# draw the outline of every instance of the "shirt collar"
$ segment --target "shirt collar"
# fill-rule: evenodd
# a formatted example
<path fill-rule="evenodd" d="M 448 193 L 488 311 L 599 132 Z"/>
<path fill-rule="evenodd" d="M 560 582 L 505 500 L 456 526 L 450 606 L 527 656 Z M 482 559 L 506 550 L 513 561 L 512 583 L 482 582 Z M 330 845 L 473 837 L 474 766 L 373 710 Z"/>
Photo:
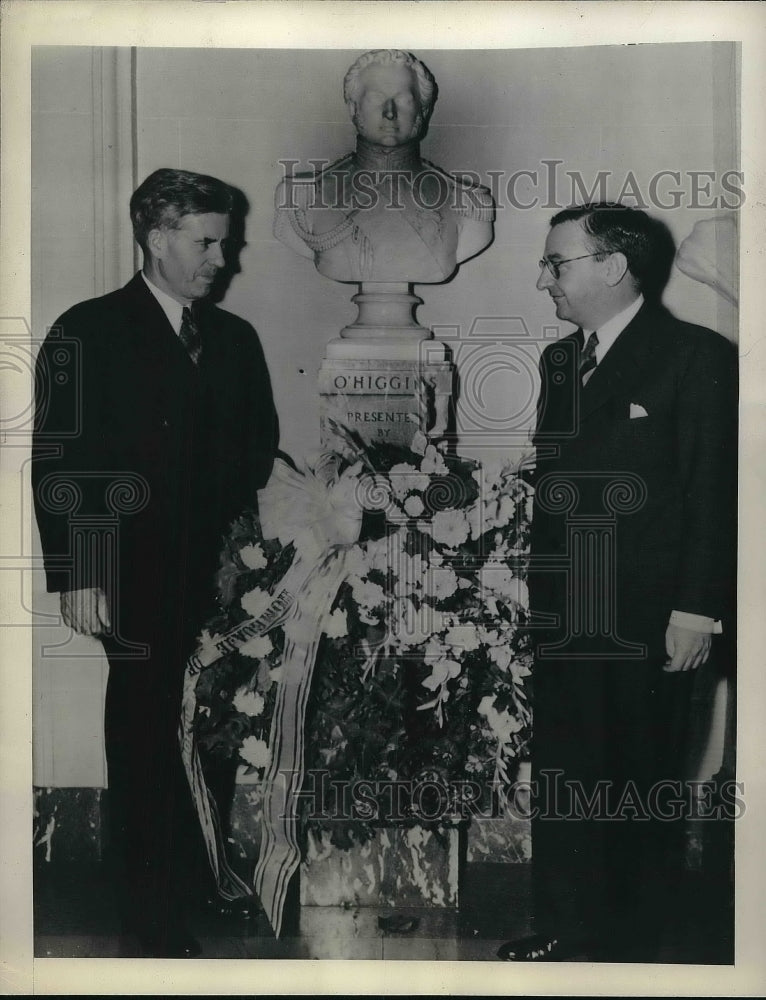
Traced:
<path fill-rule="evenodd" d="M 619 336 L 637 314 L 644 302 L 643 294 L 639 294 L 637 298 L 622 311 L 600 326 L 597 331 L 598 337 L 598 344 L 596 348 L 596 362 L 600 364 L 604 357 Z M 592 331 L 583 330 L 585 342 Z"/>
<path fill-rule="evenodd" d="M 175 333 L 178 335 L 181 329 L 183 308 L 182 304 L 178 302 L 158 287 L 146 276 L 145 272 L 142 271 L 142 276 L 150 291 L 157 300 L 167 317 Z"/>

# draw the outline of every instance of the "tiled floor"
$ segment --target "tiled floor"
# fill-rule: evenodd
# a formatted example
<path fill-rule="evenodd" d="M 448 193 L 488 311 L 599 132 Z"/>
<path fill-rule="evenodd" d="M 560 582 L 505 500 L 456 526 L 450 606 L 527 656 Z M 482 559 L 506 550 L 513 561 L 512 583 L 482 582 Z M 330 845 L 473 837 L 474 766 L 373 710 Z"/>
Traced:
<path fill-rule="evenodd" d="M 459 910 L 304 907 L 298 915 L 298 932 L 276 941 L 262 915 L 253 919 L 218 915 L 202 908 L 190 922 L 202 945 L 204 958 L 451 960 L 494 961 L 500 943 L 530 933 L 530 865 L 476 864 L 466 865 Z M 127 944 L 120 938 L 108 884 L 99 868 L 57 868 L 43 868 L 36 877 L 35 922 L 35 954 L 39 957 L 121 957 Z M 732 961 L 732 946 L 727 905 L 720 886 L 700 873 L 686 872 L 677 897 L 678 913 L 666 915 L 668 929 L 661 960 L 671 963 L 728 964 Z M 377 917 L 393 915 L 416 918 L 418 925 L 403 933 L 382 930 Z"/>

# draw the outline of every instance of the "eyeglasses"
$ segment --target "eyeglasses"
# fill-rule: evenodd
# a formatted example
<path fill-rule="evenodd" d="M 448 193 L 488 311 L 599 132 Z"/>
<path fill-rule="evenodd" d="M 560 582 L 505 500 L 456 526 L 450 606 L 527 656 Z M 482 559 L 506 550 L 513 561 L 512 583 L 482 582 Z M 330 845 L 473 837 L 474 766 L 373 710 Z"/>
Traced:
<path fill-rule="evenodd" d="M 560 267 L 564 264 L 583 259 L 604 256 L 604 251 L 599 252 L 567 259 L 554 261 L 543 257 L 538 263 L 540 269 L 547 268 L 556 281 L 560 276 Z"/>

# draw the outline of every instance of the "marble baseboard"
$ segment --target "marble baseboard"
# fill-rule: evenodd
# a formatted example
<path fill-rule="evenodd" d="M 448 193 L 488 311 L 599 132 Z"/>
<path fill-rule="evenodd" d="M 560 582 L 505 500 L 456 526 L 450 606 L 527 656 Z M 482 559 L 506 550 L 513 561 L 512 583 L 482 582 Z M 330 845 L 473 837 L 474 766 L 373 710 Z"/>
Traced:
<path fill-rule="evenodd" d="M 531 859 L 531 834 L 529 821 L 518 817 L 511 816 L 489 818 L 475 817 L 468 826 L 466 840 L 466 860 L 470 862 L 511 863 L 528 863 Z M 234 856 L 256 858 L 260 844 L 261 792 L 259 785 L 240 785 L 236 789 L 232 811 L 231 824 Z"/>
<path fill-rule="evenodd" d="M 104 857 L 107 791 L 100 788 L 65 788 L 39 787 L 34 789 L 33 839 L 35 863 L 76 863 L 101 861 Z M 466 861 L 508 864 L 528 863 L 533 859 L 529 821 L 513 816 L 488 818 L 475 817 L 469 825 L 465 839 Z M 261 793 L 259 785 L 238 785 L 232 807 L 230 848 L 233 861 L 250 862 L 257 858 L 260 842 Z M 710 822 L 692 822 L 687 831 L 686 867 L 698 870 L 704 869 L 707 851 L 715 852 L 721 835 Z M 363 887 L 353 891 L 369 896 L 365 881 L 359 877 Z M 339 869 L 334 876 L 342 882 L 346 875 Z M 385 863 L 364 858 L 366 866 Z M 334 853 L 341 859 L 344 853 L 333 848 Z M 444 898 L 450 898 L 451 890 L 446 890 Z M 316 857 L 326 852 L 323 846 Z M 356 897 L 350 892 L 349 901 Z"/>
<path fill-rule="evenodd" d="M 379 831 L 373 840 L 342 850 L 332 846 L 328 830 L 309 832 L 307 857 L 301 868 L 300 886 L 302 906 L 424 906 L 455 907 L 458 896 L 459 846 L 457 829 L 447 830 L 441 839 L 421 828 L 410 829 L 391 827 Z M 256 785 L 239 785 L 235 793 L 231 822 L 230 859 L 234 864 L 258 858 L 262 808 L 261 789 Z"/>
<path fill-rule="evenodd" d="M 99 861 L 103 854 L 103 823 L 108 792 L 99 788 L 36 788 L 34 796 L 34 827 L 33 838 L 35 857 L 43 862 L 59 861 Z M 528 823 L 517 818 L 476 818 L 469 824 L 466 840 L 468 861 L 507 863 L 528 862 L 531 858 L 531 841 Z M 261 790 L 259 785 L 239 785 L 236 790 L 232 809 L 230 845 L 233 859 L 257 859 L 260 844 Z"/>
<path fill-rule="evenodd" d="M 467 862 L 481 862 L 510 864 L 530 862 L 532 857 L 531 825 L 528 819 L 506 816 L 498 817 L 473 819 L 468 829 L 467 838 Z"/>
<path fill-rule="evenodd" d="M 105 790 L 100 788 L 47 788 L 34 788 L 33 837 L 34 859 L 36 863 L 78 863 L 99 861 L 103 859 L 103 832 L 105 828 Z"/>
<path fill-rule="evenodd" d="M 340 851 L 331 844 L 329 831 L 309 832 L 307 855 L 301 867 L 300 898 L 302 906 L 332 906 L 355 907 L 384 906 L 456 907 L 458 903 L 458 881 L 460 862 L 460 830 L 451 828 L 435 833 L 421 827 L 402 827 L 390 826 L 377 831 L 371 840 Z"/>

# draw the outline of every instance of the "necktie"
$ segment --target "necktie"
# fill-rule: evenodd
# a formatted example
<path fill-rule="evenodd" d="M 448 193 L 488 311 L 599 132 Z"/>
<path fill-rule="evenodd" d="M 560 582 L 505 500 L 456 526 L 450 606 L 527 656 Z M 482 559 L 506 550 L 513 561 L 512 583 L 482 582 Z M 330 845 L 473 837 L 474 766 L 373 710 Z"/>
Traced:
<path fill-rule="evenodd" d="M 182 322 L 179 334 L 179 338 L 186 349 L 191 359 L 195 365 L 199 363 L 202 349 L 200 330 L 192 309 L 188 307 L 184 307 L 182 313 Z"/>
<path fill-rule="evenodd" d="M 590 334 L 581 353 L 579 364 L 579 373 L 583 385 L 586 384 L 597 364 L 596 353 L 596 348 L 599 342 L 595 331 Z"/>

